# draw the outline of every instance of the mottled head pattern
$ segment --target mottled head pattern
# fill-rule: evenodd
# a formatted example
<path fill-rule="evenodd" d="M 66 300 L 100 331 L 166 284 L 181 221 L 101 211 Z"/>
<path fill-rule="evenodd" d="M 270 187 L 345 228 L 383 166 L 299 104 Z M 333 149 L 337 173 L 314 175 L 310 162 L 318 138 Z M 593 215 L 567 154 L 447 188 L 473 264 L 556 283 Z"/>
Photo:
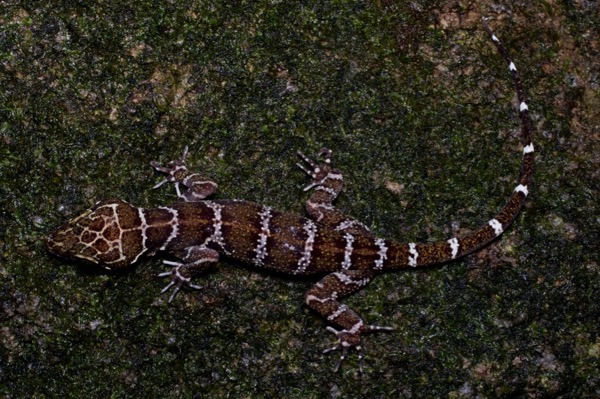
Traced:
<path fill-rule="evenodd" d="M 53 253 L 61 257 L 71 260 L 97 264 L 108 269 L 115 269 L 127 266 L 135 262 L 145 249 L 143 225 L 144 225 L 143 217 L 139 209 L 121 200 L 106 200 L 98 203 L 92 208 L 60 227 L 50 235 L 47 241 L 48 248 Z"/>

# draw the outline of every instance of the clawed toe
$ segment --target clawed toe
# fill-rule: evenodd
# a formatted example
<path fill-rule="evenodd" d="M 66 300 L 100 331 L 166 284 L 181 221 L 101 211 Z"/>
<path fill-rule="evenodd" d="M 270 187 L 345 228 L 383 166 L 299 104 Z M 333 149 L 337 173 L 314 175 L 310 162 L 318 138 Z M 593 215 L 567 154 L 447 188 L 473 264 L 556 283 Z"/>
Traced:
<path fill-rule="evenodd" d="M 151 161 L 150 163 L 153 168 L 159 172 L 167 175 L 167 177 L 152 187 L 155 189 L 161 186 L 166 183 L 175 183 L 178 196 L 180 196 L 179 187 L 179 181 L 188 173 L 187 168 L 185 163 L 185 159 L 188 154 L 188 146 L 185 146 L 183 153 L 181 157 L 175 160 L 168 162 L 166 166 L 162 166 L 159 162 L 155 161 Z"/>
<path fill-rule="evenodd" d="M 305 155 L 300 151 L 296 152 L 309 167 L 306 166 L 301 163 L 295 163 L 298 167 L 314 180 L 309 185 L 304 188 L 305 192 L 316 186 L 322 185 L 325 179 L 331 170 L 331 159 L 332 151 L 326 148 L 322 148 L 317 155 L 324 158 L 324 164 L 320 165 Z"/>
<path fill-rule="evenodd" d="M 341 365 L 346 359 L 348 355 L 348 351 L 350 348 L 354 348 L 357 354 L 359 370 L 362 375 L 363 369 L 363 349 L 361 345 L 361 336 L 359 332 L 354 332 L 347 330 L 337 330 L 331 327 L 327 327 L 327 331 L 333 333 L 338 339 L 333 346 L 324 350 L 323 355 L 335 351 L 341 351 L 339 359 L 334 369 L 334 372 L 338 372 L 341 367 Z"/>
<path fill-rule="evenodd" d="M 356 350 L 358 362 L 359 371 L 362 375 L 364 367 L 364 349 L 361 344 L 362 338 L 361 333 L 377 332 L 382 331 L 391 331 L 395 328 L 372 325 L 362 326 L 362 329 L 357 331 L 345 330 L 347 329 L 338 330 L 329 326 L 325 329 L 334 334 L 337 338 L 337 340 L 332 347 L 328 348 L 323 351 L 323 354 L 327 354 L 334 351 L 339 351 L 341 352 L 339 360 L 334 368 L 334 372 L 338 372 L 342 364 L 347 358 L 349 349 L 353 348 Z"/>
<path fill-rule="evenodd" d="M 297 166 L 307 173 L 311 177 L 315 178 L 317 174 L 321 171 L 322 167 L 319 167 L 319 164 L 314 161 L 299 150 L 298 149 L 297 153 L 302 159 L 306 163 L 310 166 L 311 169 L 306 168 L 303 164 L 297 163 Z M 332 151 L 326 148 L 323 148 L 318 152 L 318 156 L 323 157 L 325 165 L 329 165 L 331 162 Z"/>
<path fill-rule="evenodd" d="M 193 284 L 191 282 L 191 278 L 184 276 L 181 272 L 182 264 L 178 262 L 165 261 L 162 263 L 173 266 L 170 272 L 169 271 L 158 274 L 158 277 L 163 277 L 172 276 L 172 280 L 160 291 L 160 294 L 163 294 L 169 290 L 174 287 L 173 291 L 168 300 L 168 303 L 172 301 L 183 286 L 186 286 L 195 289 L 199 289 L 203 288 L 199 285 Z"/>
<path fill-rule="evenodd" d="M 296 165 L 308 175 L 314 179 L 319 171 L 320 171 L 318 165 L 311 159 L 304 155 L 301 151 L 297 151 L 297 154 L 301 157 L 303 161 L 309 165 L 311 169 L 308 168 L 301 163 L 296 163 Z"/>

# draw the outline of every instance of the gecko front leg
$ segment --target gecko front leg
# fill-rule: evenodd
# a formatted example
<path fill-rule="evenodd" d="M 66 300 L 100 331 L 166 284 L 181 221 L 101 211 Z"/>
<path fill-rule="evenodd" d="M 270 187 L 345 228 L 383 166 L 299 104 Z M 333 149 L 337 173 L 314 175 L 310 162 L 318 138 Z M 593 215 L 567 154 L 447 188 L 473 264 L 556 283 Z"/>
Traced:
<path fill-rule="evenodd" d="M 158 183 L 152 188 L 157 188 L 166 183 L 174 183 L 178 197 L 187 202 L 194 202 L 202 200 L 213 194 L 217 189 L 217 184 L 200 174 L 188 172 L 185 162 L 188 152 L 188 147 L 186 146 L 181 157 L 178 159 L 168 162 L 165 167 L 161 166 L 157 161 L 152 161 L 151 164 L 156 170 L 167 175 L 165 179 Z M 187 188 L 186 192 L 181 193 L 180 188 L 180 184 Z"/>
<path fill-rule="evenodd" d="M 172 276 L 172 281 L 161 290 L 161 294 L 166 293 L 171 287 L 175 287 L 168 301 L 171 302 L 183 285 L 195 289 L 200 289 L 203 287 L 191 283 L 191 278 L 196 275 L 206 270 L 219 260 L 219 253 L 212 249 L 202 246 L 193 246 L 177 252 L 174 254 L 183 262 L 177 262 L 165 260 L 163 263 L 172 267 L 171 271 L 161 273 L 157 276 L 162 277 Z"/>

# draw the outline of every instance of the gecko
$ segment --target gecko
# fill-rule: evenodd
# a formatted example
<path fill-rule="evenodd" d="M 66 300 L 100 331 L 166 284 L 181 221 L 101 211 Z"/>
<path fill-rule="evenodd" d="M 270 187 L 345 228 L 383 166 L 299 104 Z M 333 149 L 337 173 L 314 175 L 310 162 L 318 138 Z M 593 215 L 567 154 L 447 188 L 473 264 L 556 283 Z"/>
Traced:
<path fill-rule="evenodd" d="M 506 49 L 491 30 L 484 17 L 482 25 L 508 66 L 516 91 L 521 128 L 522 159 L 517 184 L 504 206 L 488 222 L 466 234 L 435 242 L 402 242 L 378 237 L 364 224 L 346 215 L 332 204 L 343 189 L 343 175 L 332 163 L 332 150 L 322 149 L 319 153 L 321 160 L 317 163 L 298 150 L 302 163 L 297 164 L 312 180 L 303 190 L 312 192 L 305 206 L 309 218 L 244 200 L 208 199 L 217 189 L 218 184 L 201 174 L 189 171 L 186 165 L 187 145 L 181 157 L 163 166 L 154 160 L 150 165 L 167 177 L 152 188 L 157 188 L 166 183 L 173 183 L 178 199 L 175 203 L 151 209 L 140 208 L 118 199 L 105 200 L 55 230 L 47 239 L 47 247 L 51 253 L 68 260 L 99 265 L 111 270 L 125 269 L 144 256 L 152 256 L 161 251 L 170 254 L 175 260 L 163 260 L 170 270 L 158 275 L 172 279 L 160 292 L 172 291 L 168 301 L 172 301 L 182 287 L 201 289 L 191 280 L 224 257 L 260 268 L 294 276 L 318 276 L 322 277 L 304 294 L 305 303 L 328 322 L 327 330 L 336 336 L 336 343 L 323 352 L 341 351 L 336 372 L 352 348 L 357 353 L 359 369 L 363 369 L 363 334 L 393 329 L 389 327 L 367 324 L 358 313 L 343 303 L 342 299 L 362 289 L 379 274 L 403 269 L 438 265 L 461 258 L 487 245 L 499 237 L 516 218 L 528 197 L 532 180 L 534 156 L 529 109 L 519 74 Z"/>

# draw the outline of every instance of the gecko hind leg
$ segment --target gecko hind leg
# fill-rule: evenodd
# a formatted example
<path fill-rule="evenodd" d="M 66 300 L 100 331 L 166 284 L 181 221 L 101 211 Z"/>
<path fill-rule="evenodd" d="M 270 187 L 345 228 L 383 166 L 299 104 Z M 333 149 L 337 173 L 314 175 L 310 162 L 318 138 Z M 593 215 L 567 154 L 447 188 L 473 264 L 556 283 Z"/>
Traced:
<path fill-rule="evenodd" d="M 312 182 L 304 188 L 304 191 L 314 190 L 306 203 L 306 209 L 310 216 L 318 222 L 339 231 L 343 231 L 352 234 L 361 234 L 369 236 L 373 236 L 368 227 L 359 221 L 344 214 L 331 204 L 338 196 L 343 188 L 343 177 L 341 171 L 332 167 L 331 162 L 332 151 L 328 149 L 324 148 L 320 150 L 318 155 L 323 158 L 323 163 L 319 164 L 306 156 L 298 150 L 298 154 L 309 167 L 297 162 L 297 166 L 312 178 Z"/>
<path fill-rule="evenodd" d="M 348 355 L 348 351 L 353 348 L 357 351 L 359 369 L 362 374 L 363 368 L 363 358 L 362 335 L 366 333 L 381 331 L 390 331 L 394 328 L 366 324 L 358 314 L 347 306 L 338 300 L 363 288 L 375 276 L 372 270 L 345 270 L 327 275 L 306 292 L 305 297 L 306 304 L 318 313 L 329 322 L 342 328 L 338 330 L 328 325 L 327 330 L 337 336 L 337 340 L 333 346 L 325 350 L 324 354 L 338 350 L 342 353 L 334 370 L 336 373 Z"/>
<path fill-rule="evenodd" d="M 166 166 L 162 166 L 156 161 L 152 161 L 151 164 L 156 170 L 167 175 L 165 179 L 158 183 L 152 188 L 157 188 L 166 183 L 174 183 L 178 197 L 186 202 L 196 202 L 205 199 L 214 193 L 217 189 L 217 184 L 200 174 L 189 172 L 186 166 L 185 159 L 188 153 L 188 147 L 186 146 L 181 157 L 175 160 L 168 162 Z M 180 190 L 180 184 L 187 188 L 182 194 Z"/>

